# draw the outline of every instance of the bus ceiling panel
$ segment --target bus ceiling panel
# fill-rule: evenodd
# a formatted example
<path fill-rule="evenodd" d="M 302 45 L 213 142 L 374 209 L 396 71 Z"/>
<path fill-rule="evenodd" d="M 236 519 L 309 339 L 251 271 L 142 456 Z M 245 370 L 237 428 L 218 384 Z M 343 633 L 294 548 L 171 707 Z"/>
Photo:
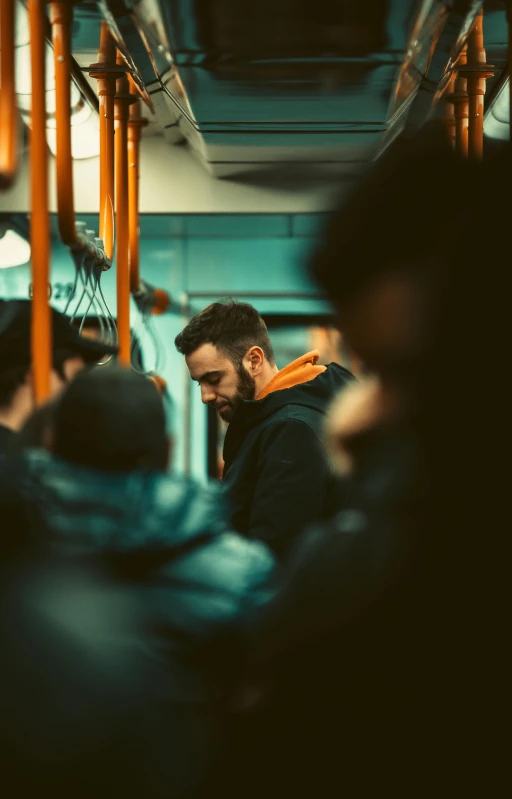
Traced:
<path fill-rule="evenodd" d="M 306 182 L 324 178 L 328 173 L 357 174 L 402 128 L 422 125 L 435 102 L 437 87 L 446 77 L 483 0 L 362 0 L 337 4 L 329 0 L 259 0 L 258 4 L 232 0 L 138 0 L 104 0 L 76 4 L 72 51 L 82 67 L 97 49 L 100 17 L 105 17 L 120 47 L 144 84 L 156 110 L 148 132 L 162 133 L 171 145 L 186 141 L 195 157 L 214 175 L 264 183 L 281 171 L 287 181 L 298 169 Z M 496 67 L 496 81 L 506 60 L 507 27 L 503 0 L 486 0 L 484 28 L 488 58 Z"/>

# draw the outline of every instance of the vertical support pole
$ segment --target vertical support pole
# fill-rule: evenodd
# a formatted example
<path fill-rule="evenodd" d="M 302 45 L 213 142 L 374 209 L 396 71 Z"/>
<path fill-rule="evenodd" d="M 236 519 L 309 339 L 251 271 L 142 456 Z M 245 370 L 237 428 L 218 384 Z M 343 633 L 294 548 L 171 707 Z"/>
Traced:
<path fill-rule="evenodd" d="M 35 399 L 38 405 L 46 401 L 50 393 L 50 379 L 52 346 L 51 341 L 51 317 L 48 299 L 50 235 L 48 205 L 48 155 L 46 137 L 46 109 L 45 105 L 46 91 L 46 41 L 45 37 L 46 19 L 44 0 L 28 0 L 29 15 L 32 93 L 30 139 L 31 177 L 31 253 L 33 293 L 31 341 Z"/>
<path fill-rule="evenodd" d="M 90 76 L 97 79 L 98 84 L 100 131 L 100 208 L 99 235 L 103 240 L 106 255 L 110 260 L 113 256 L 114 242 L 114 200 L 115 188 L 114 121 L 114 97 L 116 93 L 116 79 L 118 72 L 116 65 L 116 47 L 105 20 L 101 24 L 100 43 L 98 54 L 98 62 L 90 67 Z"/>
<path fill-rule="evenodd" d="M 467 91 L 467 79 L 460 71 L 467 63 L 467 45 L 465 45 L 459 57 L 457 64 L 459 71 L 455 83 L 455 91 L 454 93 L 457 98 L 455 105 L 456 133 L 456 149 L 459 154 L 466 158 L 468 157 L 468 129 L 469 107 L 469 97 Z"/>
<path fill-rule="evenodd" d="M 56 159 L 57 181 L 58 221 L 61 240 L 69 247 L 76 242 L 76 226 L 75 221 L 71 133 L 71 29 L 73 18 L 73 4 L 62 0 L 50 0 L 50 17 L 52 28 L 52 40 L 54 51 L 56 103 Z"/>
<path fill-rule="evenodd" d="M 129 232 L 128 215 L 129 211 L 128 194 L 128 126 L 129 106 L 132 100 L 129 91 L 129 84 L 125 72 L 117 80 L 116 93 L 114 101 L 115 111 L 115 197 L 117 234 L 116 239 L 117 320 L 119 347 L 118 362 L 124 366 L 130 367 L 131 363 L 130 319 L 130 275 L 129 252 Z M 123 57 L 118 52 L 117 61 L 118 66 L 124 65 Z"/>
<path fill-rule="evenodd" d="M 15 4 L 14 0 L 0 0 L 0 147 L 0 188 L 7 188 L 12 185 L 17 171 L 18 157 L 18 115 L 16 103 L 15 84 Z"/>
<path fill-rule="evenodd" d="M 492 65 L 486 64 L 486 53 L 484 48 L 483 29 L 483 9 L 477 16 L 473 27 L 468 39 L 467 52 L 467 65 L 460 70 L 461 74 L 467 78 L 467 90 L 469 98 L 468 137 L 468 157 L 472 160 L 481 160 L 483 156 L 484 99 L 486 88 L 486 79 L 494 74 Z"/>
<path fill-rule="evenodd" d="M 141 114 L 141 101 L 132 84 L 131 91 L 135 101 L 130 105 L 128 127 L 128 176 L 129 198 L 129 251 L 130 273 L 130 288 L 133 293 L 137 293 L 140 289 L 139 256 L 139 148 L 142 128 L 146 123 Z"/>

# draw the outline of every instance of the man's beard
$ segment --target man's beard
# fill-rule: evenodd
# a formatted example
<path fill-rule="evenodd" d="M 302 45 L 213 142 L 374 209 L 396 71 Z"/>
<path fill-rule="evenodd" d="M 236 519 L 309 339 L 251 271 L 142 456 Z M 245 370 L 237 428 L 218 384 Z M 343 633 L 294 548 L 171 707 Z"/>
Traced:
<path fill-rule="evenodd" d="M 238 407 L 242 404 L 244 400 L 255 400 L 256 388 L 255 381 L 241 363 L 237 370 L 238 377 L 237 392 L 234 398 L 231 399 L 226 409 L 218 414 L 226 422 L 230 423 L 232 420 Z"/>

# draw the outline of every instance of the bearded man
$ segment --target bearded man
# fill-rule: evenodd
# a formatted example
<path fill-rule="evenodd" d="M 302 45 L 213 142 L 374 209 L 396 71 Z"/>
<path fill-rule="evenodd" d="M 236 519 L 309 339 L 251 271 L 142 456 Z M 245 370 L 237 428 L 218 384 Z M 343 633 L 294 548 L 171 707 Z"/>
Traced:
<path fill-rule="evenodd" d="M 264 541 L 281 558 L 285 558 L 297 534 L 309 523 L 319 518 L 327 517 L 340 508 L 340 484 L 334 477 L 330 459 L 324 447 L 322 432 L 326 410 L 337 393 L 354 379 L 349 371 L 334 362 L 325 367 L 318 364 L 319 351 L 308 352 L 279 371 L 266 325 L 256 309 L 247 303 L 231 301 L 213 303 L 193 318 L 175 340 L 178 351 L 184 354 L 190 375 L 200 386 L 202 402 L 214 408 L 229 425 L 224 446 L 224 482 L 231 502 L 233 527 L 241 534 Z"/>

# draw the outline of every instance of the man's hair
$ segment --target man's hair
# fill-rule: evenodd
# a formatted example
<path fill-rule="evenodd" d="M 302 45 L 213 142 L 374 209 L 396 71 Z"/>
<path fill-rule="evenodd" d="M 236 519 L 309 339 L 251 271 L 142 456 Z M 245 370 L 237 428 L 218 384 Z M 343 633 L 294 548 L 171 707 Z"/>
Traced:
<path fill-rule="evenodd" d="M 253 306 L 247 303 L 230 300 L 225 300 L 210 305 L 192 319 L 175 340 L 176 350 L 185 355 L 189 355 L 206 343 L 210 343 L 231 359 L 236 366 L 240 365 L 247 351 L 253 346 L 259 346 L 270 364 L 275 364 L 274 353 L 265 322 Z"/>
<path fill-rule="evenodd" d="M 81 373 L 70 383 L 59 401 L 54 421 L 54 454 L 70 462 L 105 471 L 126 472 L 137 470 L 162 471 L 167 466 L 168 447 L 164 409 L 162 401 L 153 383 L 141 375 L 116 366 L 107 369 L 101 367 Z"/>

